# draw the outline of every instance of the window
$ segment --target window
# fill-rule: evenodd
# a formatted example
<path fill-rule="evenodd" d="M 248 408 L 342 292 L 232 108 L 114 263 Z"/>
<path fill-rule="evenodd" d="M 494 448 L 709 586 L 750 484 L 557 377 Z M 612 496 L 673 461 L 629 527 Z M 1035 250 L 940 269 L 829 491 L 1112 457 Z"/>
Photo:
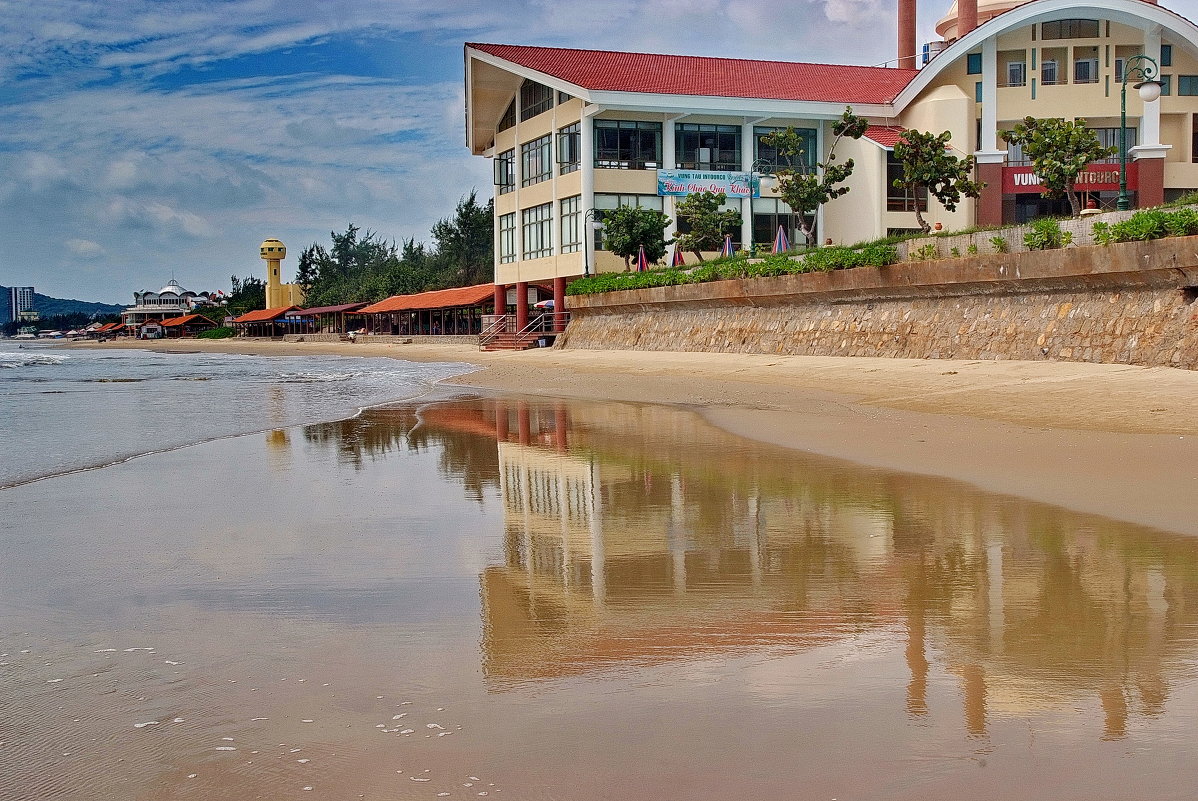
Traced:
<path fill-rule="evenodd" d="M 1092 128 L 1100 144 L 1105 147 L 1119 147 L 1120 141 L 1120 128 L 1115 127 L 1107 128 Z M 1137 145 L 1138 137 L 1137 128 L 1127 127 L 1127 147 L 1129 151 Z M 1103 159 L 1098 163 L 1119 163 L 1119 156 L 1117 152 L 1114 156 Z"/>
<path fill-rule="evenodd" d="M 894 186 L 894 181 L 902 179 L 903 175 L 903 167 L 901 162 L 896 159 L 892 151 L 887 151 L 887 211 L 915 211 L 917 206 L 921 212 L 926 211 L 928 206 L 928 195 L 926 189 L 917 196 L 908 191 Z"/>
<path fill-rule="evenodd" d="M 601 168 L 628 169 L 655 169 L 661 167 L 662 137 L 662 124 L 658 122 L 645 122 L 610 120 L 595 120 L 595 166 Z"/>
<path fill-rule="evenodd" d="M 1162 44 L 1160 52 L 1160 66 L 1172 66 L 1172 46 L 1167 44 Z"/>
<path fill-rule="evenodd" d="M 582 246 L 581 238 L 580 213 L 581 196 L 576 195 L 560 200 L 560 231 L 561 253 L 569 253 L 578 252 Z"/>
<path fill-rule="evenodd" d="M 501 153 L 495 158 L 494 167 L 494 180 L 498 194 L 504 194 L 513 191 L 515 183 L 514 166 L 514 150 L 508 150 Z"/>
<path fill-rule="evenodd" d="M 551 144 L 551 136 L 547 135 L 521 145 L 522 173 L 521 186 L 527 186 L 547 180 L 552 177 Z"/>
<path fill-rule="evenodd" d="M 975 102 L 981 103 L 983 100 L 983 85 L 980 81 L 975 83 Z"/>
<path fill-rule="evenodd" d="M 1059 83 L 1058 61 L 1054 60 L 1044 60 L 1041 64 L 1041 85 L 1055 85 Z"/>
<path fill-rule="evenodd" d="M 506 110 L 498 125 L 498 131 L 503 131 L 514 127 L 516 123 L 516 101 L 513 99 Z"/>
<path fill-rule="evenodd" d="M 753 224 L 753 242 L 759 246 L 768 247 L 775 239 L 779 226 L 784 228 L 792 247 L 800 247 L 806 244 L 803 237 L 799 218 L 785 202 L 776 198 L 759 198 L 752 200 Z"/>
<path fill-rule="evenodd" d="M 557 95 L 557 101 L 558 105 L 564 104 L 571 99 L 571 96 L 565 92 L 559 91 Z"/>
<path fill-rule="evenodd" d="M 515 212 L 499 216 L 498 246 L 500 263 L 510 263 L 516 261 L 516 241 L 515 237 L 516 223 L 516 215 Z"/>
<path fill-rule="evenodd" d="M 1192 154 L 1191 159 L 1192 163 L 1198 163 L 1198 114 L 1192 116 Z"/>
<path fill-rule="evenodd" d="M 1017 87 L 1026 85 L 1026 66 L 1025 62 L 1020 61 L 1018 62 L 1008 62 L 1006 66 L 1006 86 Z"/>
<path fill-rule="evenodd" d="M 734 125 L 695 124 L 683 123 L 676 126 L 676 150 L 678 167 L 685 169 L 710 170 L 741 170 L 741 127 Z"/>
<path fill-rule="evenodd" d="M 523 210 L 523 257 L 528 260 L 552 255 L 552 211 L 550 203 L 540 205 Z"/>
<path fill-rule="evenodd" d="M 595 222 L 602 222 L 608 211 L 625 206 L 650 208 L 659 211 L 664 211 L 663 197 L 655 195 L 615 194 L 602 194 L 596 193 L 594 197 L 595 209 Z M 595 246 L 599 250 L 606 250 L 606 243 L 601 241 L 601 232 L 597 232 Z"/>
<path fill-rule="evenodd" d="M 1158 79 L 1161 85 L 1161 95 L 1166 96 L 1170 95 L 1172 90 L 1172 75 L 1160 75 Z"/>
<path fill-rule="evenodd" d="M 1198 75 L 1179 75 L 1177 78 L 1177 94 L 1181 96 L 1198 96 Z"/>
<path fill-rule="evenodd" d="M 1046 40 L 1059 39 L 1098 38 L 1100 34 L 1098 21 L 1085 19 L 1066 19 L 1042 23 L 1041 30 L 1041 38 Z"/>
<path fill-rule="evenodd" d="M 520 120 L 525 121 L 553 107 L 555 92 L 551 88 L 529 80 L 525 80 L 520 89 Z"/>
<path fill-rule="evenodd" d="M 1074 83 L 1080 84 L 1087 83 L 1097 83 L 1099 79 L 1097 58 L 1084 58 L 1075 60 L 1074 67 Z"/>
<path fill-rule="evenodd" d="M 800 173 L 813 172 L 816 161 L 816 150 L 817 146 L 816 129 L 796 128 L 795 132 L 800 138 L 802 152 L 796 156 L 787 156 L 779 153 L 776 147 L 763 141 L 762 138 L 772 133 L 787 130 L 779 127 L 754 127 L 755 158 L 765 164 L 757 164 L 756 169 L 759 173 L 772 174 L 779 169 L 790 169 Z"/>
<path fill-rule="evenodd" d="M 1121 58 L 1116 58 L 1114 64 L 1114 81 L 1117 83 L 1122 83 L 1123 79 L 1123 74 L 1125 62 L 1125 59 Z"/>
<path fill-rule="evenodd" d="M 575 123 L 559 130 L 557 134 L 558 149 L 557 154 L 557 160 L 559 167 L 559 174 L 565 174 L 576 171 L 580 168 L 581 155 L 580 151 L 581 129 L 580 123 Z"/>
<path fill-rule="evenodd" d="M 972 53 L 967 55 L 967 74 L 973 75 L 982 73 L 982 53 Z"/>

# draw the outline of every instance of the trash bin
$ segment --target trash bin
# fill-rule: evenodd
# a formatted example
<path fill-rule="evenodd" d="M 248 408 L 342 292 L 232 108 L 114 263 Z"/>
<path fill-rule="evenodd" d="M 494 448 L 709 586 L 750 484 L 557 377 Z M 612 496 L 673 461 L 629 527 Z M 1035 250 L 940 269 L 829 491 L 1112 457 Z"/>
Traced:
<path fill-rule="evenodd" d="M 549 337 L 541 337 L 537 339 L 537 347 L 543 348 L 549 346 Z"/>

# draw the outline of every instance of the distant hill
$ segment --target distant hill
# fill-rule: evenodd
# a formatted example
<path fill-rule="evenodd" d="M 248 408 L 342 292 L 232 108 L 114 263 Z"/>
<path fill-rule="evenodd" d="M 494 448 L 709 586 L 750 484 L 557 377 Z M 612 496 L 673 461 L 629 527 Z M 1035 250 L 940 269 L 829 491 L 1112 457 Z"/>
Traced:
<path fill-rule="evenodd" d="M 34 292 L 34 308 L 43 317 L 49 317 L 58 315 L 82 313 L 90 316 L 116 314 L 123 310 L 124 306 L 118 305 L 69 299 L 54 298 Z M 0 308 L 7 312 L 8 300 L 8 287 L 0 286 Z M 0 319 L 7 319 L 7 314 Z"/>

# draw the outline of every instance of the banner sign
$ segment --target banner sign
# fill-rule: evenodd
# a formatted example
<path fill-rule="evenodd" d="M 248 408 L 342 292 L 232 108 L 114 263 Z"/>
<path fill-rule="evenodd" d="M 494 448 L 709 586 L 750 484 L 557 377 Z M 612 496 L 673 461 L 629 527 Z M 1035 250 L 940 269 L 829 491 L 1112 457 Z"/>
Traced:
<path fill-rule="evenodd" d="M 1119 164 L 1094 163 L 1078 174 L 1075 184 L 1076 191 L 1119 191 Z M 1042 193 L 1044 188 L 1032 167 L 1028 166 L 1003 167 L 1003 193 L 1008 194 Z M 1127 165 L 1127 178 L 1129 191 L 1137 188 L 1138 165 L 1130 161 Z"/>
<path fill-rule="evenodd" d="M 682 196 L 704 192 L 723 193 L 729 198 L 755 198 L 760 197 L 759 181 L 749 172 L 665 170 L 657 170 L 658 187 L 658 195 Z"/>

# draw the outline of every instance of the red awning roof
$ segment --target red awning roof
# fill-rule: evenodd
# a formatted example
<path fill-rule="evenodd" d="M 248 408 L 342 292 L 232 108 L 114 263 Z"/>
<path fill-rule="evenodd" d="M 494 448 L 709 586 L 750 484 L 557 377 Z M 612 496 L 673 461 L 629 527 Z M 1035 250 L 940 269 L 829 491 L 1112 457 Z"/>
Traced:
<path fill-rule="evenodd" d="M 205 316 L 198 314 L 192 314 L 163 320 L 161 324 L 164 327 L 184 326 L 202 321 L 214 326 L 216 326 L 215 322 Z"/>
<path fill-rule="evenodd" d="M 892 149 L 899 140 L 901 135 L 905 129 L 901 127 L 891 126 L 869 126 L 863 136 L 888 149 Z"/>
<path fill-rule="evenodd" d="M 652 54 L 479 43 L 468 43 L 468 47 L 560 79 L 589 90 L 845 103 L 885 103 L 891 101 L 918 74 L 918 70 L 894 68 Z"/>
<path fill-rule="evenodd" d="M 281 308 L 252 311 L 233 319 L 234 323 L 266 322 L 275 320 L 281 317 L 287 312 L 299 308 L 293 305 Z"/>
<path fill-rule="evenodd" d="M 355 311 L 369 304 L 366 302 L 358 302 L 338 305 L 300 309 L 296 309 L 285 314 L 290 317 L 301 316 L 315 314 L 335 313 L 342 312 Z"/>
<path fill-rule="evenodd" d="M 357 314 L 369 314 L 430 309 L 478 306 L 493 298 L 494 284 L 481 284 L 477 285 L 406 295 L 394 296 L 359 310 Z"/>

